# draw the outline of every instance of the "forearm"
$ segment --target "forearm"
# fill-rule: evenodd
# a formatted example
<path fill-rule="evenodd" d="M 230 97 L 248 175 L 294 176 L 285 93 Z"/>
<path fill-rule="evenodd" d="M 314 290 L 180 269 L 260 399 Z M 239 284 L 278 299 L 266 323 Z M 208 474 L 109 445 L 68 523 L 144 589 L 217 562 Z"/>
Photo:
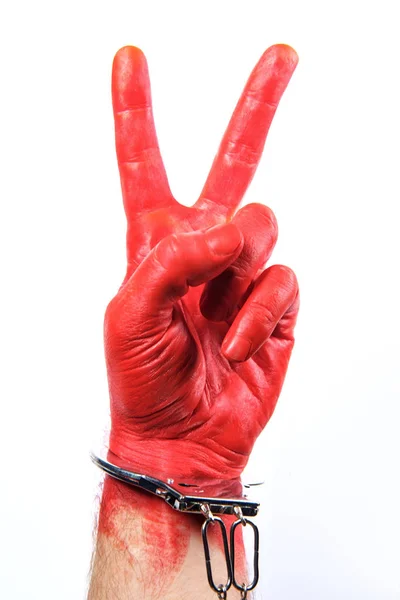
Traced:
<path fill-rule="evenodd" d="M 104 600 L 116 598 L 126 600 L 136 598 L 172 600 L 188 599 L 199 600 L 212 599 L 218 597 L 210 588 L 207 581 L 201 534 L 202 517 L 176 512 L 161 500 L 106 476 L 101 505 L 97 538 L 88 600 Z M 213 572 L 216 582 L 225 582 L 226 570 L 219 528 L 211 528 L 210 545 Z M 239 581 L 244 577 L 245 564 L 242 540 L 238 536 L 236 548 L 239 553 L 235 561 Z M 232 587 L 228 595 L 239 598 L 239 593 Z"/>

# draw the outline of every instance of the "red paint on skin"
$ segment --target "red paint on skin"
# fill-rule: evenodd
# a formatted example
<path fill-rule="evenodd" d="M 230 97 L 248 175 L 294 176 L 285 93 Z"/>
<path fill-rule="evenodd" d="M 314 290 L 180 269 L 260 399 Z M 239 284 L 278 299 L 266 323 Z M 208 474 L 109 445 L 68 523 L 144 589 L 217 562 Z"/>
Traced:
<path fill-rule="evenodd" d="M 154 591 L 162 589 L 167 590 L 172 583 L 177 573 L 181 569 L 188 550 L 193 523 L 195 519 L 192 515 L 181 515 L 154 496 L 106 476 L 104 485 L 98 530 L 99 534 L 112 539 L 112 543 L 118 550 L 123 551 L 126 559 L 133 569 L 135 565 L 135 560 L 132 555 L 132 549 L 140 548 L 140 567 L 145 564 L 148 581 L 147 588 L 151 588 L 151 583 L 155 586 Z"/>
<path fill-rule="evenodd" d="M 243 539 L 242 528 L 238 526 L 235 533 L 235 563 L 236 577 L 237 581 L 245 581 L 247 577 L 246 573 L 247 571 L 246 559 L 244 543 Z M 209 534 L 209 544 L 216 549 L 222 554 L 224 553 L 224 549 L 223 540 L 219 526 L 213 527 L 210 526 L 208 530 Z M 237 517 L 233 515 L 221 515 L 227 531 L 228 541 L 230 545 L 230 530 L 232 525 L 237 519 Z"/>
<path fill-rule="evenodd" d="M 157 588 L 168 589 L 177 574 L 182 567 L 188 550 L 191 535 L 200 536 L 201 527 L 204 520 L 202 516 L 178 513 L 154 496 L 106 476 L 104 483 L 102 502 L 98 530 L 99 534 L 111 538 L 114 546 L 124 553 L 130 565 L 134 569 L 134 560 L 130 553 L 132 547 L 141 547 L 149 581 L 155 576 Z M 235 565 L 238 581 L 246 580 L 246 560 L 242 532 L 240 528 L 235 533 Z M 223 541 L 219 527 L 210 527 L 208 531 L 209 546 L 213 557 L 216 552 L 224 553 Z M 228 541 L 231 524 L 236 520 L 236 516 L 222 515 L 227 531 Z M 135 528 L 135 523 L 141 522 L 140 527 Z M 125 526 L 121 526 L 125 519 Z"/>
<path fill-rule="evenodd" d="M 271 267 L 260 273 L 276 242 L 277 226 L 272 211 L 261 205 L 253 204 L 235 212 L 255 172 L 275 110 L 297 64 L 297 54 L 288 46 L 276 45 L 266 51 L 252 72 L 230 122 L 200 197 L 193 207 L 182 207 L 172 196 L 158 146 L 152 112 L 150 86 L 146 59 L 139 49 L 127 46 L 117 53 L 113 67 L 113 99 L 117 151 L 128 230 L 127 237 L 127 273 L 122 286 L 107 308 L 105 319 L 105 350 L 110 393 L 112 426 L 110 448 L 113 453 L 141 472 L 182 480 L 237 479 L 244 469 L 255 441 L 272 414 L 283 383 L 294 341 L 293 334 L 298 308 L 298 286 L 293 272 L 286 267 Z M 154 504 L 147 534 L 157 551 L 149 551 L 148 560 L 152 565 L 158 552 L 167 552 L 169 568 L 178 569 L 187 550 L 185 519 L 155 498 L 147 501 L 145 506 Z M 99 529 L 106 535 L 114 537 L 113 516 L 118 507 L 126 509 L 139 492 L 128 492 L 120 485 L 107 483 Z M 182 540 L 178 546 L 167 541 L 178 527 Z M 157 515 L 161 514 L 166 533 L 160 537 Z M 244 554 L 238 551 L 238 562 L 243 561 Z"/>
<path fill-rule="evenodd" d="M 191 536 L 200 537 L 201 526 L 204 520 L 202 516 L 178 513 L 154 496 L 106 476 L 104 483 L 102 502 L 98 530 L 99 534 L 111 538 L 114 547 L 123 553 L 132 570 L 135 566 L 135 560 L 131 554 L 132 548 L 141 548 L 141 563 L 146 565 L 147 588 L 149 593 L 154 583 L 154 595 L 162 590 L 168 590 L 177 574 L 181 569 L 188 551 Z M 240 580 L 245 578 L 246 564 L 242 535 L 240 529 L 236 536 L 236 571 Z M 219 528 L 209 527 L 209 545 L 213 557 L 217 553 L 224 554 L 222 537 Z M 226 526 L 229 540 L 230 527 L 236 518 L 225 514 L 223 520 Z"/>

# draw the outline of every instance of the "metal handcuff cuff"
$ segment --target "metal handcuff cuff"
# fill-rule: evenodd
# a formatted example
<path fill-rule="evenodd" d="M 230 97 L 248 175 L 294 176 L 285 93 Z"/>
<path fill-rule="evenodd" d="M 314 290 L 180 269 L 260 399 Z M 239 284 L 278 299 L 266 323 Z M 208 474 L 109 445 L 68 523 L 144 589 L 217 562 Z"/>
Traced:
<path fill-rule="evenodd" d="M 208 581 L 210 586 L 220 599 L 226 599 L 228 590 L 232 585 L 241 592 L 241 598 L 246 599 L 248 593 L 256 587 L 259 577 L 259 532 L 257 526 L 246 517 L 257 516 L 259 503 L 249 500 L 245 492 L 249 488 L 258 484 L 243 484 L 240 480 L 224 481 L 212 481 L 200 486 L 194 483 L 177 482 L 170 478 L 164 481 L 151 476 L 133 472 L 120 463 L 116 456 L 110 457 L 105 448 L 102 452 L 91 452 L 90 456 L 93 462 L 112 477 L 158 496 L 177 511 L 201 514 L 206 518 L 202 526 L 202 536 Z M 254 539 L 253 576 L 252 582 L 247 584 L 238 582 L 235 576 L 235 531 L 239 525 L 245 526 L 249 525 L 253 529 Z M 209 527 L 217 524 L 220 528 L 222 537 L 227 573 L 227 579 L 225 584 L 216 584 L 213 577 L 208 538 Z M 225 514 L 236 515 L 238 519 L 231 525 L 229 544 L 225 524 L 218 514 Z"/>

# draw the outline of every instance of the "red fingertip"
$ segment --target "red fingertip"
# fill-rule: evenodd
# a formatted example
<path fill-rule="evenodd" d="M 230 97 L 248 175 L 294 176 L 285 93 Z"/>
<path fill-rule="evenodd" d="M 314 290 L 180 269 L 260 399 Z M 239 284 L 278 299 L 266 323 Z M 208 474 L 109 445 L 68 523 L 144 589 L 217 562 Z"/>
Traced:
<path fill-rule="evenodd" d="M 218 225 L 209 229 L 205 233 L 205 237 L 207 244 L 213 253 L 220 255 L 228 255 L 232 254 L 242 246 L 243 246 L 243 236 L 237 227 L 232 223 Z"/>
<path fill-rule="evenodd" d="M 112 80 L 113 102 L 115 112 L 123 111 L 133 107 L 146 106 L 150 104 L 150 87 L 147 62 L 145 55 L 139 48 L 132 46 L 125 46 L 118 51 L 114 58 L 112 73 Z"/>
<path fill-rule="evenodd" d="M 286 44 L 274 44 L 268 48 L 265 52 L 263 56 L 274 56 L 275 60 L 283 60 L 289 64 L 294 68 L 297 66 L 299 59 L 297 52 L 290 46 Z"/>
<path fill-rule="evenodd" d="M 146 60 L 145 56 L 142 50 L 136 46 L 126 45 L 118 50 L 114 58 L 114 63 L 121 61 L 132 59 L 141 60 Z"/>

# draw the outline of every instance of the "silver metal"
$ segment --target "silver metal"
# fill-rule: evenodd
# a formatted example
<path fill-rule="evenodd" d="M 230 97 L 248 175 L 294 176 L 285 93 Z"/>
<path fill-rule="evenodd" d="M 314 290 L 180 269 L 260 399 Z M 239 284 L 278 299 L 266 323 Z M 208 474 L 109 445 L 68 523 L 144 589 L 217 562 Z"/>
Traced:
<path fill-rule="evenodd" d="M 235 507 L 239 507 L 243 516 L 252 517 L 258 513 L 259 503 L 248 498 L 242 483 L 239 479 L 235 480 L 211 480 L 200 482 L 182 482 L 172 474 L 165 481 L 149 474 L 143 474 L 132 471 L 130 466 L 126 466 L 114 455 L 106 449 L 98 453 L 91 452 L 91 459 L 96 465 L 111 476 L 128 484 L 139 487 L 161 498 L 176 510 L 186 512 L 203 514 L 202 505 L 208 505 L 213 514 L 235 514 Z"/>
<path fill-rule="evenodd" d="M 220 586 L 218 593 L 217 591 L 217 596 L 219 600 L 225 600 L 227 597 L 227 591 L 226 586 Z"/>
<path fill-rule="evenodd" d="M 211 517 L 206 519 L 202 527 L 202 537 L 205 557 L 207 576 L 210 587 L 216 592 L 219 598 L 226 598 L 227 592 L 231 586 L 232 582 L 232 571 L 231 560 L 229 550 L 227 534 L 224 522 L 218 517 L 214 517 L 208 507 L 208 511 L 211 515 Z M 227 580 L 225 584 L 216 585 L 213 577 L 210 554 L 208 539 L 208 529 L 211 523 L 212 526 L 218 524 L 221 530 L 227 573 Z"/>
<path fill-rule="evenodd" d="M 208 504 L 201 504 L 200 507 L 201 511 L 208 520 L 214 521 L 215 519 L 214 515 L 212 513 Z"/>
<path fill-rule="evenodd" d="M 236 521 L 232 524 L 230 532 L 230 556 L 232 572 L 232 580 L 233 586 L 244 594 L 242 597 L 247 598 L 247 592 L 253 590 L 257 585 L 259 578 L 259 531 L 256 525 L 250 520 L 244 518 Z M 249 525 L 253 530 L 254 535 L 253 562 L 253 581 L 249 584 L 238 584 L 235 575 L 235 530 L 240 525 Z"/>
<path fill-rule="evenodd" d="M 234 513 L 242 523 L 243 526 L 246 526 L 247 521 L 246 520 L 244 517 L 242 510 L 240 506 L 236 506 L 234 508 L 233 507 Z"/>
<path fill-rule="evenodd" d="M 259 533 L 256 525 L 244 517 L 241 509 L 238 505 L 234 507 L 234 513 L 240 518 L 232 524 L 230 532 L 230 553 L 228 547 L 228 543 L 225 525 L 222 519 L 214 516 L 208 503 L 201 504 L 201 510 L 206 519 L 202 527 L 202 535 L 205 557 L 207 576 L 210 587 L 216 592 L 219 599 L 227 599 L 227 592 L 232 584 L 240 591 L 242 600 L 246 600 L 248 592 L 254 589 L 258 583 L 259 575 Z M 236 579 L 235 574 L 235 530 L 239 525 L 246 526 L 248 525 L 253 529 L 254 535 L 254 554 L 253 559 L 254 573 L 252 582 L 248 584 L 239 584 Z M 217 523 L 220 527 L 223 540 L 223 544 L 227 569 L 227 582 L 223 585 L 217 585 L 214 580 L 212 570 L 208 539 L 208 527 Z"/>

